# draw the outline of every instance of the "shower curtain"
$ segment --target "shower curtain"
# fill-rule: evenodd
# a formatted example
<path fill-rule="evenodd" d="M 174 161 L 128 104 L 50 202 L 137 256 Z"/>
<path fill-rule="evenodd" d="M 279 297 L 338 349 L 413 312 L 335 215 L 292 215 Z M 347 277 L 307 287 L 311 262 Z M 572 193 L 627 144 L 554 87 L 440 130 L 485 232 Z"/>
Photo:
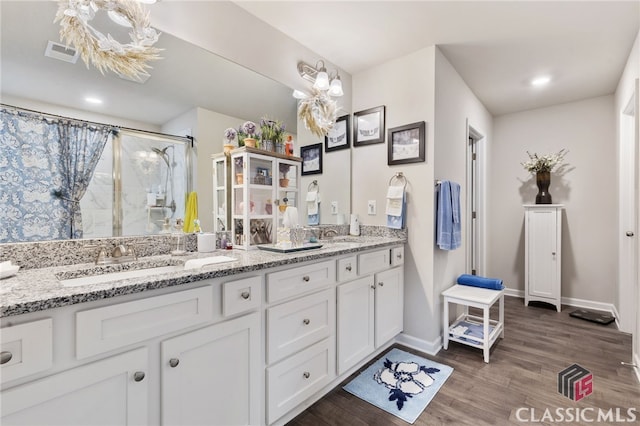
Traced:
<path fill-rule="evenodd" d="M 9 242 L 38 241 L 74 238 L 82 238 L 82 219 L 78 203 L 85 191 L 110 133 L 110 127 L 80 122 L 50 118 L 42 115 L 10 108 L 0 108 L 0 243 Z"/>

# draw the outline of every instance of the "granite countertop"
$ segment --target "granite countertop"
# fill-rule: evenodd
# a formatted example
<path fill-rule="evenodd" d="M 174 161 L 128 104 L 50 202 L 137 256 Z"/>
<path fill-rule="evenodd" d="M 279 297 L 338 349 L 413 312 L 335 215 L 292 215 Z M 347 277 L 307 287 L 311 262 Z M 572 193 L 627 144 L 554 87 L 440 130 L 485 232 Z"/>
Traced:
<path fill-rule="evenodd" d="M 205 266 L 200 269 L 182 270 L 111 282 L 73 287 L 63 286 L 57 277 L 70 278 L 79 275 L 79 271 L 102 268 L 111 269 L 134 269 L 136 263 L 104 266 L 99 267 L 90 263 L 19 271 L 15 276 L 0 280 L 0 318 L 17 315 L 146 291 L 180 285 L 217 277 L 221 277 L 285 265 L 326 258 L 370 249 L 386 247 L 406 243 L 406 239 L 389 237 L 368 236 L 351 238 L 347 240 L 321 241 L 322 247 L 317 249 L 283 254 L 260 250 L 219 250 L 209 253 L 190 253 L 185 256 L 160 255 L 141 258 L 136 262 L 144 262 L 148 267 L 154 265 L 180 264 L 188 260 L 222 255 L 236 258 L 236 261 Z"/>

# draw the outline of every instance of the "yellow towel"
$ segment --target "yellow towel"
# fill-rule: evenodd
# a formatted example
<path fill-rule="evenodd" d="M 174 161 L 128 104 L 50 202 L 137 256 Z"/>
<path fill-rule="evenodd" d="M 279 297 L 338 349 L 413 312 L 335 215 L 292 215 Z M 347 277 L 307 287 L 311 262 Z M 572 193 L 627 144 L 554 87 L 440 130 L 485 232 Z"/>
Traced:
<path fill-rule="evenodd" d="M 194 192 L 189 193 L 186 204 L 185 211 L 185 218 L 183 228 L 184 233 L 193 233 L 195 229 L 195 225 L 194 221 L 198 218 L 197 194 L 194 190 Z"/>

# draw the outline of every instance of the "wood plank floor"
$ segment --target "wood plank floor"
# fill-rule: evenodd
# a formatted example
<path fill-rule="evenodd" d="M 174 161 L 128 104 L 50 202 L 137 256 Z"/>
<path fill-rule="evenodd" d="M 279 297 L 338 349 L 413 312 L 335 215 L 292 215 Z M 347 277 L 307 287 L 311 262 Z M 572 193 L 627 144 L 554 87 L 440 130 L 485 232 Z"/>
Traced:
<path fill-rule="evenodd" d="M 453 373 L 414 424 L 419 425 L 498 425 L 524 424 L 518 419 L 529 419 L 528 424 L 558 424 L 560 419 L 555 413 L 559 407 L 565 414 L 581 412 L 583 421 L 563 424 L 613 424 L 609 421 L 596 423 L 599 408 L 606 410 L 619 408 L 623 419 L 630 420 L 627 409 L 633 409 L 637 419 L 629 424 L 640 424 L 640 386 L 631 368 L 620 363 L 631 361 L 631 335 L 618 332 L 615 323 L 605 326 L 570 317 L 571 307 L 565 306 L 560 314 L 548 305 L 534 302 L 526 308 L 521 298 L 505 297 L 505 337 L 492 347 L 489 364 L 483 363 L 481 350 L 452 342 L 447 351 L 441 350 L 435 357 L 398 345 L 396 347 L 453 367 Z M 344 391 L 342 387 L 357 375 L 358 371 L 290 422 L 288 426 L 357 425 L 408 425 L 404 421 Z M 557 392 L 557 374 L 575 362 L 593 373 L 593 393 L 576 403 Z M 552 419 L 542 417 L 547 409 L 551 411 Z M 528 409 L 517 412 L 520 407 Z M 494 319 L 498 313 L 492 313 Z"/>

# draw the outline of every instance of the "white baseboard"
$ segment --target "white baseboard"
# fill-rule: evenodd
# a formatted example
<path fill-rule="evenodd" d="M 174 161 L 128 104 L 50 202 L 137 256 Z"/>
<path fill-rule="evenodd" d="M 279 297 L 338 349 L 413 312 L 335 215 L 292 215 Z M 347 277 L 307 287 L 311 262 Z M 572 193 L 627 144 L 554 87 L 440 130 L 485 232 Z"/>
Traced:
<path fill-rule="evenodd" d="M 428 354 L 434 356 L 442 349 L 442 337 L 439 337 L 431 342 L 408 335 L 404 333 L 402 333 L 396 337 L 396 342 L 403 345 L 408 347 Z"/>
<path fill-rule="evenodd" d="M 592 301 L 581 299 L 565 297 L 561 297 L 561 304 L 579 308 L 591 309 L 611 313 L 616 319 L 616 323 L 619 316 L 615 307 L 613 304 Z M 524 291 L 515 289 L 505 288 L 505 296 L 524 298 Z"/>

